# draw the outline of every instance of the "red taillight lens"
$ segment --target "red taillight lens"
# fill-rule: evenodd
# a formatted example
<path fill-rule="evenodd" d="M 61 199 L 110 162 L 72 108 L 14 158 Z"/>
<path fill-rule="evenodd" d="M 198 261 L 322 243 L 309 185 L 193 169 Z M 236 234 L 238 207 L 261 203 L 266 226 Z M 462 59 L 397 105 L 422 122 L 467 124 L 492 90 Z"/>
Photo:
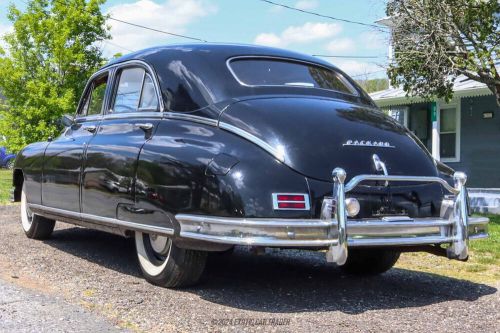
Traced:
<path fill-rule="evenodd" d="M 273 193 L 272 197 L 273 197 L 273 209 L 296 210 L 310 210 L 309 197 L 307 194 L 285 193 Z"/>
<path fill-rule="evenodd" d="M 288 208 L 297 209 L 305 209 L 305 203 L 301 203 L 285 202 L 278 202 L 278 208 L 284 209 Z"/>
<path fill-rule="evenodd" d="M 305 201 L 304 195 L 277 195 L 277 200 L 280 201 L 301 201 L 301 202 Z"/>

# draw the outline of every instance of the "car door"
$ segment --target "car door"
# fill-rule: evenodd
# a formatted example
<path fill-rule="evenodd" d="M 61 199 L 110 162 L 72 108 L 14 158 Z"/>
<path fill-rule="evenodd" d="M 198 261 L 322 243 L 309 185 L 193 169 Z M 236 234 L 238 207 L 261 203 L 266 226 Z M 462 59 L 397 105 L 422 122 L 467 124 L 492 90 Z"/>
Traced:
<path fill-rule="evenodd" d="M 80 190 L 82 166 L 85 149 L 94 136 L 101 120 L 104 107 L 106 103 L 106 96 L 108 88 L 109 71 L 102 71 L 89 80 L 72 126 L 66 128 L 60 136 L 49 143 L 45 153 L 42 189 L 42 205 L 49 207 L 80 213 Z"/>
<path fill-rule="evenodd" d="M 145 66 L 135 63 L 117 68 L 114 83 L 114 87 L 109 110 L 103 117 L 97 133 L 87 148 L 82 180 L 82 213 L 92 216 L 111 218 L 116 218 L 119 207 L 134 207 L 134 184 L 136 172 L 138 156 L 143 145 L 153 134 L 162 116 L 159 99 L 158 90 L 152 73 Z"/>

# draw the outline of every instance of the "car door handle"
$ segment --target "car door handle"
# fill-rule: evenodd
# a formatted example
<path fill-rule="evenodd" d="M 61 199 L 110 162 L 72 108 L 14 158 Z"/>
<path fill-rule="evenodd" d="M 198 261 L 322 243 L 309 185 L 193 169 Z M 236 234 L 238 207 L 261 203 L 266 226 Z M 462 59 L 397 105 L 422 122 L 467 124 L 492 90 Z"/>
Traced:
<path fill-rule="evenodd" d="M 137 123 L 136 126 L 141 129 L 145 131 L 149 131 L 150 130 L 153 128 L 153 124 L 151 123 Z"/>
<path fill-rule="evenodd" d="M 87 126 L 83 126 L 82 128 L 87 131 L 91 133 L 95 133 L 95 132 L 97 128 L 95 125 L 89 125 Z"/>

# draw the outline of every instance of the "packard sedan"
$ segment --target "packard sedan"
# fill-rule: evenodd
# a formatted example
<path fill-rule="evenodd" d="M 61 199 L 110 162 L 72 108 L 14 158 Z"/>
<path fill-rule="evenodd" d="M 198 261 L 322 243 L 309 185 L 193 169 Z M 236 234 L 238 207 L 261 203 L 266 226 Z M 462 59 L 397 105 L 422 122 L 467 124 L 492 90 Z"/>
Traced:
<path fill-rule="evenodd" d="M 469 240 L 487 237 L 488 218 L 469 216 L 465 174 L 454 171 L 432 158 L 422 143 L 407 129 L 383 113 L 353 80 L 330 63 L 314 57 L 278 49 L 246 45 L 194 44 L 150 48 L 116 59 L 95 73 L 89 80 L 74 116 L 63 116 L 64 131 L 58 138 L 26 146 L 17 156 L 14 173 L 14 200 L 21 202 L 21 225 L 28 238 L 41 239 L 51 236 L 56 220 L 135 238 L 138 261 L 145 278 L 154 284 L 166 287 L 180 287 L 195 284 L 202 275 L 208 253 L 230 251 L 234 246 L 243 245 L 259 250 L 267 248 L 286 248 L 323 251 L 328 261 L 353 274 L 379 274 L 391 268 L 404 251 L 425 251 L 452 259 L 467 260 Z"/>

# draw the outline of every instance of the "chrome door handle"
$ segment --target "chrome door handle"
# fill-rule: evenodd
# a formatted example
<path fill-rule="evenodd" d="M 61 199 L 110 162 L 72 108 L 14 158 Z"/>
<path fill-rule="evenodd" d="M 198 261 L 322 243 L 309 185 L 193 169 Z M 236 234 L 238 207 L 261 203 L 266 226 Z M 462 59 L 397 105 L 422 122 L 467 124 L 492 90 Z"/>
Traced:
<path fill-rule="evenodd" d="M 91 133 L 95 133 L 95 132 L 97 128 L 95 125 L 89 125 L 87 126 L 83 126 L 82 128 L 87 131 Z"/>
<path fill-rule="evenodd" d="M 153 128 L 153 124 L 151 123 L 137 123 L 136 126 L 145 131 L 148 131 L 152 129 Z"/>

